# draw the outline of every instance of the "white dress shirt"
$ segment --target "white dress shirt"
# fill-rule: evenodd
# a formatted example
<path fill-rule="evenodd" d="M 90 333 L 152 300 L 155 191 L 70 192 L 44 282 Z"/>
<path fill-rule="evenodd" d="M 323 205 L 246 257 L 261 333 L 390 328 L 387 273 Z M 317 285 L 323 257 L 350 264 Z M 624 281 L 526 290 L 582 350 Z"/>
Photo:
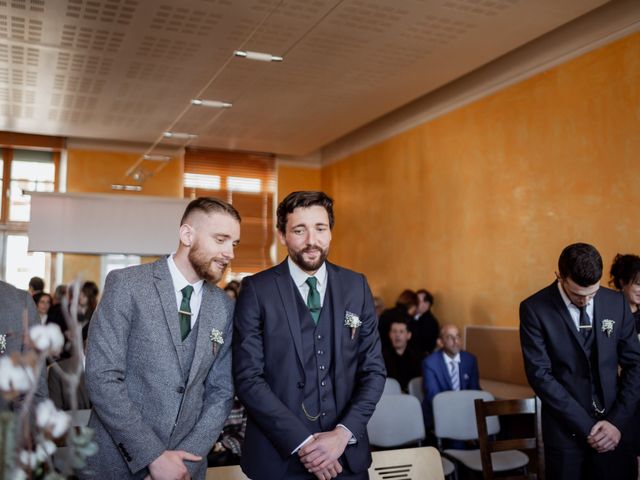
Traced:
<path fill-rule="evenodd" d="M 305 281 L 312 276 L 305 272 L 288 257 L 288 263 L 290 274 L 305 304 L 307 303 L 307 299 L 310 287 Z M 327 270 L 326 265 L 323 261 L 323 263 L 313 276 L 317 279 L 317 289 L 320 295 L 321 307 L 324 303 L 324 299 L 327 288 Z"/>
<path fill-rule="evenodd" d="M 566 306 L 575 326 L 577 331 L 580 332 L 580 309 L 574 304 L 571 301 L 564 290 L 560 282 L 558 282 L 557 285 L 562 298 Z M 593 314 L 594 306 L 593 299 L 591 299 L 586 306 L 586 312 L 591 324 L 593 324 Z"/>
<path fill-rule="evenodd" d="M 204 280 L 200 280 L 196 283 L 190 284 L 180 272 L 173 259 L 174 254 L 170 254 L 167 261 L 173 284 L 177 308 L 179 312 L 183 297 L 182 289 L 188 285 L 192 286 L 194 290 L 190 298 L 191 322 L 191 328 L 193 328 L 197 320 L 202 299 L 202 293 Z"/>

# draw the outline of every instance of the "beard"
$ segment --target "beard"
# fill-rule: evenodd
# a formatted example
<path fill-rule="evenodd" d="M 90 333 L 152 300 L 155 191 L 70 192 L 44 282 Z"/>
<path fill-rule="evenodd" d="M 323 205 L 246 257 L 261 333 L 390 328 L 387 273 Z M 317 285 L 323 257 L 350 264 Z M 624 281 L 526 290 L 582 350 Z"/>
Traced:
<path fill-rule="evenodd" d="M 228 263 L 221 258 L 215 257 L 210 257 L 200 249 L 198 242 L 194 242 L 188 254 L 188 259 L 193 269 L 197 274 L 201 278 L 213 285 L 217 284 L 221 280 L 223 275 L 226 270 Z M 216 261 L 224 262 L 224 266 L 220 272 L 216 271 L 217 266 Z"/>
<path fill-rule="evenodd" d="M 301 250 L 297 251 L 289 250 L 289 255 L 293 262 L 297 265 L 304 271 L 308 272 L 317 271 L 320 267 L 325 261 L 328 255 L 329 249 L 322 249 L 319 247 L 307 247 Z M 320 254 L 316 260 L 312 261 L 308 261 L 304 259 L 304 253 L 308 253 L 319 250 Z"/>

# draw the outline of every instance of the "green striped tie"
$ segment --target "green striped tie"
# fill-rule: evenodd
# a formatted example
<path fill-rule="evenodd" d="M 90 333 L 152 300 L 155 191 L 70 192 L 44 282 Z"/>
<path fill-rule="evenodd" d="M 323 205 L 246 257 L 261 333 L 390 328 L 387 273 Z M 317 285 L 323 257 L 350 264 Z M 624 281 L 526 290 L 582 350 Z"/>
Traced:
<path fill-rule="evenodd" d="M 181 336 L 182 342 L 186 339 L 190 332 L 191 328 L 191 314 L 190 299 L 194 289 L 190 284 L 181 290 L 183 296 L 180 308 L 179 316 Z"/>
<path fill-rule="evenodd" d="M 307 298 L 307 305 L 310 311 L 311 316 L 316 326 L 320 315 L 321 307 L 320 295 L 317 289 L 317 278 L 311 275 L 306 281 L 309 287 L 309 292 Z"/>

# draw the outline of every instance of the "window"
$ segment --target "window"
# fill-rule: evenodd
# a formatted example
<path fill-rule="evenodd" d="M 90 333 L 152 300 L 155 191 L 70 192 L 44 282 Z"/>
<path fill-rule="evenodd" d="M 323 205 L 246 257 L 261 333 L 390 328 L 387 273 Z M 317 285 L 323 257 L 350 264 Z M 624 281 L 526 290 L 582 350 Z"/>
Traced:
<path fill-rule="evenodd" d="M 101 256 L 101 279 L 100 285 L 104 286 L 107 274 L 114 270 L 124 268 L 131 266 L 140 265 L 142 257 L 134 255 L 110 254 Z"/>
<path fill-rule="evenodd" d="M 25 290 L 31 277 L 38 276 L 44 278 L 47 291 L 51 289 L 52 265 L 52 255 L 48 253 L 28 251 L 29 243 L 27 233 L 30 216 L 30 196 L 24 192 L 39 191 L 49 192 L 56 191 L 56 179 L 60 155 L 53 146 L 46 151 L 46 146 L 40 143 L 37 150 L 3 147 L 0 162 L 0 244 L 1 248 L 0 265 L 0 274 L 4 280 Z M 20 136 L 14 133 L 6 139 L 0 131 L 0 139 L 7 143 Z"/>
<path fill-rule="evenodd" d="M 209 196 L 219 198 L 232 204 L 239 212 L 242 218 L 242 227 L 241 242 L 235 252 L 235 258 L 224 280 L 239 279 L 248 274 L 254 273 L 271 266 L 273 262 L 274 228 L 273 217 L 275 185 L 275 163 L 273 157 L 266 155 L 218 151 L 188 148 L 185 153 L 184 194 L 186 198 L 194 198 L 202 196 Z"/>

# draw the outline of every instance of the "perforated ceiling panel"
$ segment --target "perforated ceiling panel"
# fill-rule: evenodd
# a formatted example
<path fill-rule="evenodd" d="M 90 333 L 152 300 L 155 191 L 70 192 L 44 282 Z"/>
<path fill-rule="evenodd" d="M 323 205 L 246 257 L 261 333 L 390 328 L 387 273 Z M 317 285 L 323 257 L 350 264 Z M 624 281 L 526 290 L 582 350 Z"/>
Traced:
<path fill-rule="evenodd" d="M 197 134 L 191 145 L 303 155 L 366 123 L 607 2 L 599 0 L 401 0 L 145 0 L 0 0 L 0 130 L 140 142 L 152 145 L 167 128 Z M 263 63 L 232 57 L 236 48 L 285 56 L 284 63 Z M 233 102 L 233 108 L 222 111 L 190 106 L 190 99 L 197 97 Z"/>

